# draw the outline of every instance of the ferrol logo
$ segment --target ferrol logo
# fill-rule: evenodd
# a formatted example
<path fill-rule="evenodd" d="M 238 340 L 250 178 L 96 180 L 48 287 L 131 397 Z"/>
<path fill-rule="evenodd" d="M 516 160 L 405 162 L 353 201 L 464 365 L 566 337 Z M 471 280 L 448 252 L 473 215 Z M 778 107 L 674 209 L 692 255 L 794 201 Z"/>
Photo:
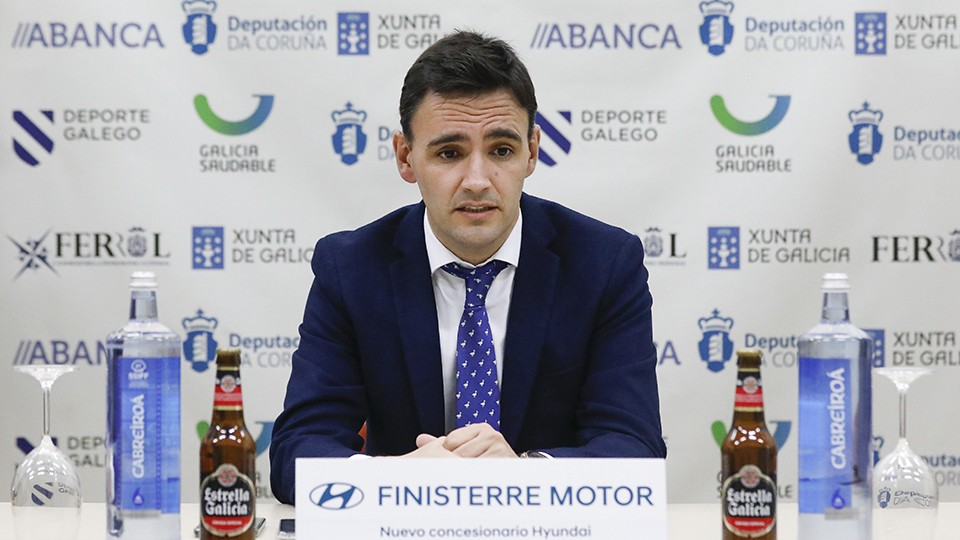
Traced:
<path fill-rule="evenodd" d="M 644 248 L 647 264 L 664 265 L 684 265 L 687 254 L 686 251 L 678 246 L 678 233 L 674 232 L 666 232 L 656 226 L 650 226 L 643 232 L 642 241 Z"/>
<path fill-rule="evenodd" d="M 921 263 L 960 262 L 960 227 L 945 235 L 926 235 L 922 234 L 906 235 L 877 235 L 872 237 L 872 255 L 871 262 L 914 263 Z"/>
<path fill-rule="evenodd" d="M 27 271 L 36 272 L 45 269 L 57 275 L 56 266 L 75 266 L 79 267 L 129 265 L 169 265 L 170 254 L 163 246 L 161 233 L 148 231 L 141 227 L 134 226 L 126 232 L 97 231 L 99 232 L 48 231 L 37 237 L 20 240 L 7 236 L 16 249 L 20 267 L 14 278 L 18 278 Z M 48 247 L 48 242 L 53 244 Z"/>
<path fill-rule="evenodd" d="M 343 510 L 353 508 L 360 504 L 364 498 L 364 493 L 359 487 L 345 483 L 335 482 L 320 485 L 314 488 L 311 492 L 309 496 L 310 501 L 317 506 L 329 510 Z"/>

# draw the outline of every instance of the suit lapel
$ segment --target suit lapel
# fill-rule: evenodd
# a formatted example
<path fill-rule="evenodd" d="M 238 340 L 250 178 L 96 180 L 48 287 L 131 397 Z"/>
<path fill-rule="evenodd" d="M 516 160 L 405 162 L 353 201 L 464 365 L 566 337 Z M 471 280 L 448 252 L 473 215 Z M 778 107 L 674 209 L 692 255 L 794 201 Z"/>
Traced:
<path fill-rule="evenodd" d="M 521 203 L 523 222 L 520 257 L 514 280 L 505 344 L 502 388 L 501 393 L 501 431 L 509 444 L 514 445 L 519 437 L 533 384 L 537 374 L 553 301 L 560 259 L 548 247 L 555 234 L 555 230 L 543 210 L 524 194 Z"/>
<path fill-rule="evenodd" d="M 424 207 L 422 202 L 401 221 L 394 244 L 400 255 L 390 265 L 390 277 L 394 293 L 394 304 L 399 327 L 403 353 L 411 385 L 411 389 L 421 425 L 421 431 L 437 435 L 444 433 L 444 406 L 437 312 L 423 232 Z"/>

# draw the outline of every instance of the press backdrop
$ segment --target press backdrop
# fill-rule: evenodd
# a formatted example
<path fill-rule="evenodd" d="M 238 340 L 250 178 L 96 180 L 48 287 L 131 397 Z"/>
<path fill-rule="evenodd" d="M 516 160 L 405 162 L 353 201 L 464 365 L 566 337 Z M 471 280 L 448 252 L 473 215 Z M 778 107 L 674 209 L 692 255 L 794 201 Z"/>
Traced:
<path fill-rule="evenodd" d="M 938 374 L 919 380 L 910 396 L 910 440 L 934 468 L 945 500 L 960 500 L 960 435 L 957 431 L 960 377 L 960 220 L 958 212 L 960 5 L 949 0 L 758 1 L 477 2 L 473 1 L 149 1 L 1 0 L 0 5 L 0 289 L 0 486 L 8 486 L 15 466 L 41 437 L 41 398 L 37 383 L 11 370 L 15 364 L 68 363 L 82 368 L 58 381 L 53 391 L 53 435 L 79 466 L 86 501 L 104 499 L 105 336 L 128 317 L 128 275 L 135 269 L 155 270 L 160 280 L 160 318 L 187 342 L 182 367 L 183 500 L 196 501 L 199 435 L 211 415 L 214 346 L 242 348 L 246 421 L 258 442 L 259 496 L 269 498 L 267 449 L 273 420 L 279 414 L 311 273 L 308 262 L 319 236 L 357 227 L 418 198 L 417 189 L 398 178 L 389 141 L 398 124 L 397 103 L 403 74 L 422 49 L 452 29 L 471 28 L 499 36 L 516 46 L 537 84 L 544 154 L 526 189 L 638 234 L 646 245 L 660 363 L 658 368 L 671 502 L 717 500 L 718 442 L 732 416 L 736 347 L 763 348 L 766 417 L 780 444 L 780 496 L 796 500 L 797 337 L 819 320 L 821 274 L 832 270 L 851 274 L 853 319 L 876 338 L 876 365 L 933 365 Z M 874 377 L 875 448 L 881 455 L 895 444 L 897 403 L 892 383 Z M 700 345 L 712 337 L 727 345 L 713 351 Z"/>

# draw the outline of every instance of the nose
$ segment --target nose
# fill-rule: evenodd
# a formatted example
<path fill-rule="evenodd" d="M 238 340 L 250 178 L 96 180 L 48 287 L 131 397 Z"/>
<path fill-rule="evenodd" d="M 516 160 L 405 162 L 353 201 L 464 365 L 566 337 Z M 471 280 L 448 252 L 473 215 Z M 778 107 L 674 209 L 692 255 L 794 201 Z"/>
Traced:
<path fill-rule="evenodd" d="M 461 184 L 462 188 L 471 192 L 477 193 L 482 192 L 491 186 L 491 175 L 494 171 L 485 155 L 481 152 L 474 152 L 464 161 L 465 167 Z"/>

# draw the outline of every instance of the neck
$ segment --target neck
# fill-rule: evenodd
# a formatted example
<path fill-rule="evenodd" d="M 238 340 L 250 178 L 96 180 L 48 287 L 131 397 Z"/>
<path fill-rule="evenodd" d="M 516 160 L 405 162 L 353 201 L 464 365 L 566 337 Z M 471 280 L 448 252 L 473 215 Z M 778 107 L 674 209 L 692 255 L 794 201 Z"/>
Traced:
<path fill-rule="evenodd" d="M 824 293 L 823 299 L 822 318 L 823 322 L 840 322 L 849 321 L 848 293 L 845 291 L 839 292 L 829 291 Z"/>
<path fill-rule="evenodd" d="M 157 319 L 157 308 L 156 291 L 152 290 L 133 290 L 131 293 L 130 316 L 130 320 L 153 320 Z"/>

